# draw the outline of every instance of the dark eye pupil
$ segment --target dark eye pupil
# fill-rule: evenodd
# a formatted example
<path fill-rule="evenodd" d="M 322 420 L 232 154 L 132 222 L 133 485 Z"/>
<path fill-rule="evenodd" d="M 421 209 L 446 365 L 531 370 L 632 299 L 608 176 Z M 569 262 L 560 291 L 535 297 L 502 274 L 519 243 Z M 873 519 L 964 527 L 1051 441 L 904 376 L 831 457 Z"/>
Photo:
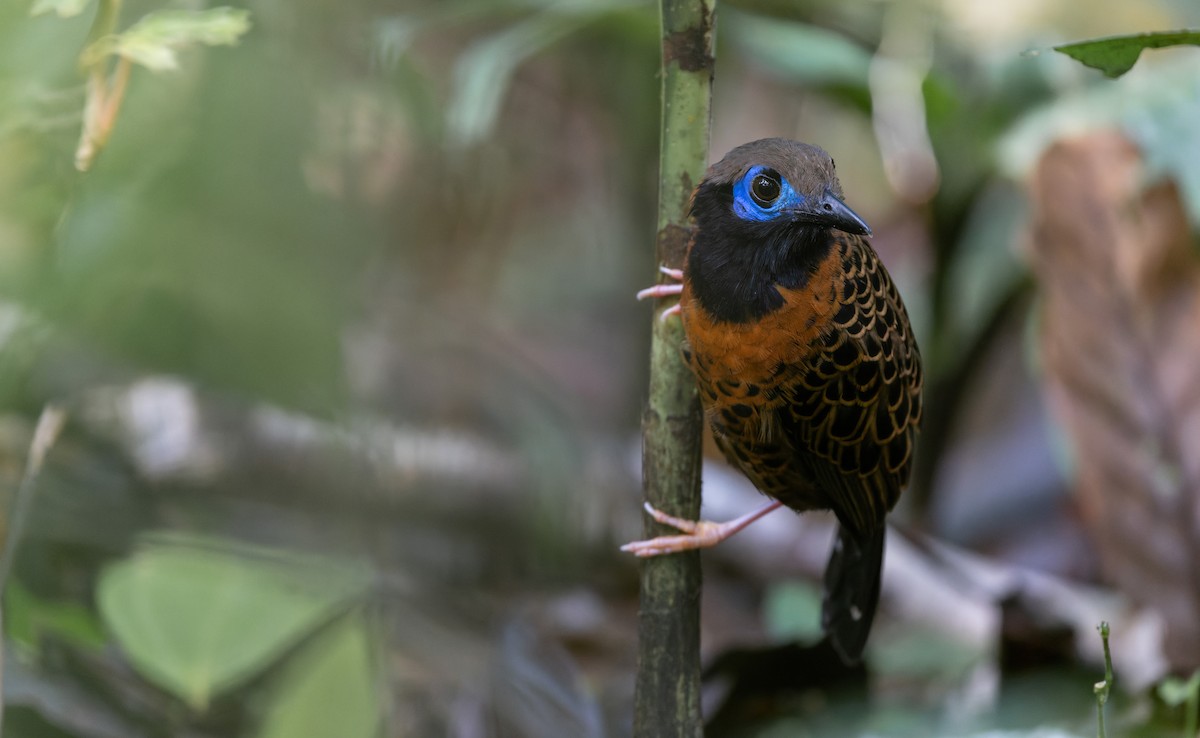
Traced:
<path fill-rule="evenodd" d="M 768 206 L 776 200 L 780 194 L 780 184 L 778 179 L 774 178 L 767 174 L 759 174 L 753 178 L 751 185 L 751 194 L 757 203 L 764 206 Z"/>

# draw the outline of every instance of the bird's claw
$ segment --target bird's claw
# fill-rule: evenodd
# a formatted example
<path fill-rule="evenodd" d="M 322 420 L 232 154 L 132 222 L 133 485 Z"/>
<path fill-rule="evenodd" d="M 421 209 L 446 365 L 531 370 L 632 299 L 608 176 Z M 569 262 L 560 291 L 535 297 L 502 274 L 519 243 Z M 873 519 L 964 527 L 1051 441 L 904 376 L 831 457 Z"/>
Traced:
<path fill-rule="evenodd" d="M 648 502 L 643 505 L 646 512 L 658 522 L 681 531 L 685 535 L 661 536 L 651 539 L 631 542 L 622 546 L 620 550 L 643 558 L 709 547 L 717 544 L 727 536 L 725 525 L 704 521 L 693 521 L 669 515 L 653 507 Z"/>
<path fill-rule="evenodd" d="M 643 502 L 643 508 L 646 513 L 656 520 L 658 523 L 672 527 L 689 534 L 695 533 L 697 529 L 704 521 L 697 521 L 676 517 L 668 514 L 654 507 L 648 502 Z"/>
<path fill-rule="evenodd" d="M 763 506 L 736 519 L 721 524 L 702 520 L 696 521 L 675 517 L 656 509 L 647 502 L 643 506 L 646 512 L 658 522 L 682 531 L 684 535 L 662 536 L 652 539 L 632 542 L 621 547 L 622 551 L 634 554 L 639 557 L 649 557 L 714 546 L 780 506 L 781 502 L 773 500 Z"/>
<path fill-rule="evenodd" d="M 682 284 L 668 284 L 664 283 L 645 288 L 636 293 L 637 300 L 641 300 L 651 298 L 665 297 L 680 294 L 682 290 Z"/>
<path fill-rule="evenodd" d="M 638 300 L 667 297 L 678 295 L 682 292 L 682 284 L 661 283 L 641 290 L 635 295 Z M 671 279 L 681 282 L 683 278 L 683 271 L 679 269 L 673 269 L 660 264 L 659 271 Z M 679 305 L 675 304 L 661 313 L 659 320 L 665 320 L 671 316 L 681 314 Z"/>

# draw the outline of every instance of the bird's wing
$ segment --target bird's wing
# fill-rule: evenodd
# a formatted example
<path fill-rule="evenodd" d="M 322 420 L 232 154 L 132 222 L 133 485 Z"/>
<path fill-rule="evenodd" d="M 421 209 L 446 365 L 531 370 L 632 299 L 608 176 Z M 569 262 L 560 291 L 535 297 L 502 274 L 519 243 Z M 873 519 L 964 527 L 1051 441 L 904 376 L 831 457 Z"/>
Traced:
<path fill-rule="evenodd" d="M 793 368 L 794 374 L 786 389 L 790 395 L 778 411 L 780 427 L 797 450 L 807 453 L 813 476 L 843 524 L 861 536 L 877 529 L 907 483 L 921 410 L 921 361 L 908 318 L 893 282 L 874 252 L 860 239 L 848 236 L 834 257 L 843 259 L 844 282 L 836 293 L 839 306 L 826 332 L 802 364 Z"/>

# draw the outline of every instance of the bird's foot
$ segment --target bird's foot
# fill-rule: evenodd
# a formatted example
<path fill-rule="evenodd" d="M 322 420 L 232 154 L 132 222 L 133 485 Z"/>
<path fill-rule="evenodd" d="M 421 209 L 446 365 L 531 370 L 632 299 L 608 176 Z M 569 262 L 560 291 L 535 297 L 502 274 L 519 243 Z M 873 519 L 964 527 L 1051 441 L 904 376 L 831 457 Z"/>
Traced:
<path fill-rule="evenodd" d="M 682 290 L 682 284 L 661 283 L 641 290 L 636 294 L 637 300 L 641 300 L 653 297 L 663 297 L 680 294 Z M 660 266 L 659 271 L 671 279 L 682 282 L 683 278 L 683 271 L 680 269 L 674 269 L 664 266 Z"/>
<path fill-rule="evenodd" d="M 669 515 L 655 508 L 648 503 L 643 504 L 645 511 L 659 523 L 673 527 L 683 532 L 684 535 L 662 536 L 646 540 L 632 542 L 622 546 L 620 550 L 642 557 L 650 557 L 703 548 L 711 547 L 730 537 L 761 517 L 779 507 L 781 503 L 774 501 L 759 509 L 731 521 L 720 523 L 701 520 L 695 521 L 684 519 Z"/>
<path fill-rule="evenodd" d="M 662 283 L 640 290 L 636 296 L 638 300 L 666 297 L 678 295 L 682 292 L 682 284 Z M 673 280 L 682 281 L 683 277 L 682 270 L 660 266 L 660 272 Z M 664 311 L 660 316 L 660 320 L 664 320 L 672 315 L 677 315 L 681 312 L 677 303 Z"/>

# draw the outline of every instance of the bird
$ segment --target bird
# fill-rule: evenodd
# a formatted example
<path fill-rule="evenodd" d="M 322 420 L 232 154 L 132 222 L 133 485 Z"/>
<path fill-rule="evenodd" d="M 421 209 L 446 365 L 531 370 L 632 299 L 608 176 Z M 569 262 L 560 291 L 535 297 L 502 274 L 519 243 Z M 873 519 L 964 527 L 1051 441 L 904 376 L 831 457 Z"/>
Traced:
<path fill-rule="evenodd" d="M 715 545 L 780 506 L 796 511 L 832 510 L 839 525 L 823 580 L 822 627 L 832 646 L 847 665 L 860 662 L 879 599 L 887 515 L 908 483 L 922 412 L 922 362 L 906 309 L 889 273 L 870 244 L 871 228 L 846 203 L 833 158 L 818 146 L 781 138 L 767 138 L 740 145 L 711 167 L 691 196 L 690 215 L 694 224 L 682 271 L 663 268 L 668 281 L 642 291 L 638 297 L 680 297 L 663 315 L 679 315 L 683 325 L 682 355 L 695 377 L 704 414 L 719 449 L 770 501 L 761 507 L 725 524 L 681 519 L 645 505 L 651 517 L 681 533 L 630 543 L 621 548 L 644 558 Z"/>

